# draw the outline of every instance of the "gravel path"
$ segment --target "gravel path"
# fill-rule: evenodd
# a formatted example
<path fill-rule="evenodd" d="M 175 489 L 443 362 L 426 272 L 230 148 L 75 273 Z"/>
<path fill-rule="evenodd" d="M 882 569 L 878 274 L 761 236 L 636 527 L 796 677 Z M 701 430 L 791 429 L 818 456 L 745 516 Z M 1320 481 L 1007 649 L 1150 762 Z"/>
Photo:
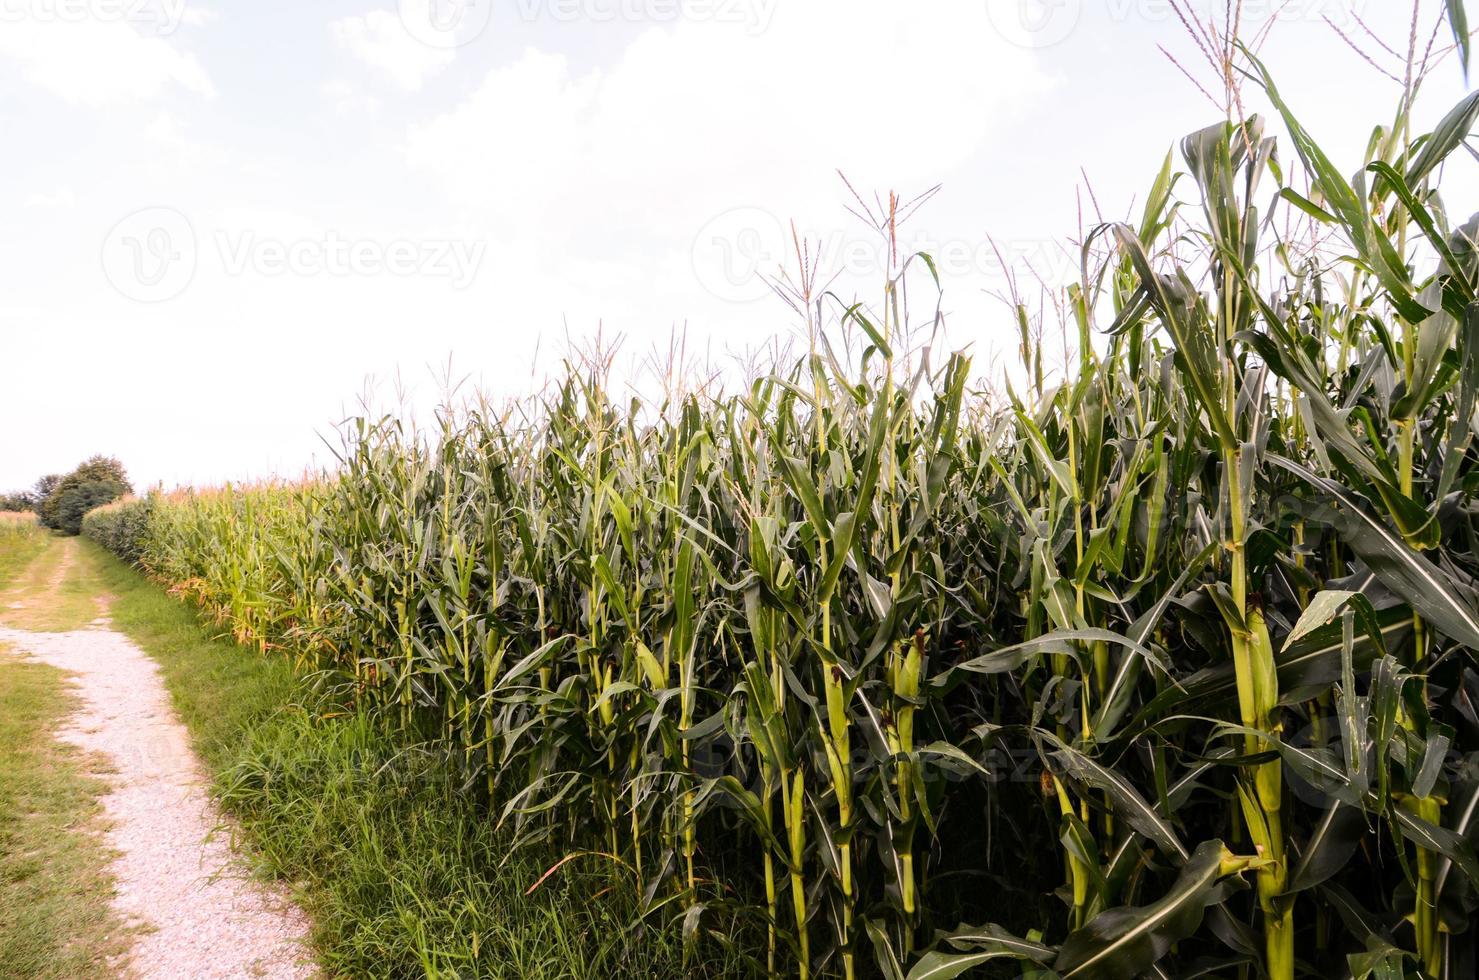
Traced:
<path fill-rule="evenodd" d="M 102 800 L 108 824 L 107 843 L 117 856 L 109 869 L 116 882 L 115 908 L 127 923 L 143 926 L 130 954 L 125 975 L 143 980 L 183 980 L 308 978 L 316 976 L 307 949 L 308 922 L 285 896 L 250 878 L 240 866 L 230 843 L 231 830 L 210 798 L 204 773 L 173 710 L 156 664 L 128 639 L 99 620 L 86 629 L 67 633 L 38 633 L 0 627 L 0 641 L 74 675 L 82 706 L 57 737 L 108 760 L 110 791 Z"/>

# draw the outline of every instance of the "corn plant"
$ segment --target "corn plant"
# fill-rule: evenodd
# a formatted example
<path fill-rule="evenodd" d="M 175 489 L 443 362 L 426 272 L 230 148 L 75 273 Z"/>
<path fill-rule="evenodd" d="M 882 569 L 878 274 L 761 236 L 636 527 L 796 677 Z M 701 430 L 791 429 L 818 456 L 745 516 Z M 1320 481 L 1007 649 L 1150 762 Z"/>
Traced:
<path fill-rule="evenodd" d="M 891 196 L 865 215 L 891 255 L 879 296 L 851 302 L 822 289 L 805 245 L 780 292 L 800 315 L 809 349 L 760 366 L 734 388 L 668 386 L 655 399 L 618 399 L 608 352 L 590 354 L 539 398 L 447 408 L 424 430 L 392 415 L 349 422 L 338 465 L 311 482 L 158 495 L 97 513 L 88 531 L 204 607 L 245 646 L 295 657 L 304 674 L 399 741 L 442 758 L 519 848 L 593 864 L 639 896 L 646 914 L 759 974 L 937 980 L 957 976 L 1462 976 L 1472 974 L 1479 801 L 1479 606 L 1473 430 L 1479 379 L 1479 223 L 1450 221 L 1437 184 L 1479 117 L 1479 97 L 1465 98 L 1429 133 L 1413 132 L 1414 80 L 1360 162 L 1332 163 L 1255 56 L 1230 44 L 1229 55 L 1263 91 L 1289 136 L 1289 155 L 1263 119 L 1236 111 L 1185 138 L 1154 177 L 1135 222 L 1104 224 L 1083 236 L 1081 276 L 1044 308 L 1013 300 L 1023 364 L 989 386 L 964 354 L 939 355 L 939 285 L 930 256 L 899 253 L 897 227 L 910 207 Z M 1449 4 L 1456 45 L 1467 51 L 1461 5 Z M 1043 336 L 1066 336 L 1061 373 Z"/>

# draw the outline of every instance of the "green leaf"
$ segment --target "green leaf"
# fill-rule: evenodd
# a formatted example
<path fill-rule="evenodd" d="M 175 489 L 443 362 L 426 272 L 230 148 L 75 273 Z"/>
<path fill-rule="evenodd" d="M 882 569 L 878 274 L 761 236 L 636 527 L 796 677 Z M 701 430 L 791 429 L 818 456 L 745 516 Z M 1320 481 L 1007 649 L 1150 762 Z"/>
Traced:
<path fill-rule="evenodd" d="M 1296 893 L 1313 887 L 1329 879 L 1345 866 L 1356 851 L 1367 830 L 1366 820 L 1360 809 L 1337 802 L 1330 805 L 1301 848 L 1300 860 L 1292 875 L 1287 889 L 1288 893 Z"/>
<path fill-rule="evenodd" d="M 1411 187 L 1416 187 L 1456 149 L 1462 145 L 1472 131 L 1476 120 L 1479 116 L 1479 92 L 1473 92 L 1461 99 L 1442 119 L 1432 133 L 1426 136 L 1418 153 L 1406 171 L 1406 182 Z M 1463 47 L 1467 64 L 1468 39 L 1466 34 Z M 1460 0 L 1450 0 L 1450 10 L 1456 3 L 1461 7 Z"/>
<path fill-rule="evenodd" d="M 1468 840 L 1472 835 L 1475 827 L 1479 825 L 1479 780 L 1470 779 L 1466 783 L 1466 794 L 1455 800 L 1451 810 L 1451 831 L 1462 839 Z M 1452 859 L 1446 856 L 1442 860 L 1437 874 L 1435 891 L 1440 897 L 1453 863 Z"/>
<path fill-rule="evenodd" d="M 908 973 L 906 980 L 947 980 L 979 965 L 998 959 L 1008 958 L 1026 962 L 1045 963 L 1055 954 L 1052 949 L 1041 944 L 1022 939 L 992 923 L 981 926 L 963 926 L 941 937 L 941 941 L 965 952 L 947 952 L 939 949 L 926 953 Z"/>
<path fill-rule="evenodd" d="M 880 920 L 870 917 L 865 920 L 865 928 L 875 950 L 877 963 L 886 980 L 905 980 L 905 975 L 897 954 L 885 930 L 885 926 Z"/>
<path fill-rule="evenodd" d="M 931 679 L 932 686 L 942 687 L 959 680 L 958 673 L 995 674 L 1014 670 L 1035 656 L 1049 652 L 1079 657 L 1083 654 L 1077 645 L 1085 643 L 1104 642 L 1123 646 L 1149 659 L 1154 659 L 1154 653 L 1142 645 L 1121 634 L 1097 628 L 1054 631 L 1025 642 L 1005 647 L 955 665 Z"/>
<path fill-rule="evenodd" d="M 1471 303 L 1465 310 L 1457 336 L 1460 367 L 1458 377 L 1458 390 L 1451 419 L 1441 474 L 1434 496 L 1440 500 L 1446 497 L 1458 475 L 1472 437 L 1472 421 L 1479 389 L 1479 303 Z"/>
<path fill-rule="evenodd" d="M 1095 762 L 1082 753 L 1044 732 L 1044 738 L 1058 746 L 1053 754 L 1067 776 L 1104 792 L 1118 814 L 1138 832 L 1153 842 L 1168 854 L 1186 862 L 1190 856 L 1173 830 L 1122 775 Z"/>
<path fill-rule="evenodd" d="M 1370 604 L 1361 593 L 1352 591 L 1332 590 L 1323 590 L 1314 596 L 1284 641 L 1286 645 L 1295 643 L 1316 630 L 1329 624 L 1349 604 L 1358 599 L 1361 600 L 1361 611 L 1363 615 L 1371 615 Z"/>
<path fill-rule="evenodd" d="M 1479 617 L 1449 574 L 1408 546 L 1397 533 L 1367 511 L 1361 500 L 1343 487 L 1312 472 L 1298 463 L 1270 453 L 1271 461 L 1297 475 L 1326 496 L 1328 503 L 1308 510 L 1307 515 L 1331 526 L 1387 588 L 1399 595 L 1447 636 L 1472 649 L 1479 649 Z"/>
<path fill-rule="evenodd" d="M 1275 657 L 1280 691 L 1291 691 L 1328 685 L 1340 676 L 1343 641 L 1339 623 L 1317 629 L 1295 643 L 1285 645 Z M 1135 735 L 1145 726 L 1166 715 L 1184 711 L 1197 702 L 1217 703 L 1235 694 L 1236 682 L 1233 664 L 1224 663 L 1197 672 L 1162 692 L 1141 709 L 1120 736 Z M 1356 637 L 1353 649 L 1355 669 L 1364 670 L 1377 658 L 1384 655 L 1387 647 L 1396 643 L 1412 629 L 1412 615 L 1406 606 L 1381 610 L 1375 616 L 1381 644 L 1364 635 Z"/>
<path fill-rule="evenodd" d="M 1221 401 L 1216 349 L 1209 324 L 1198 294 L 1187 280 L 1157 274 L 1137 234 L 1128 225 L 1116 224 L 1112 228 L 1119 246 L 1129 257 L 1147 296 L 1175 341 L 1177 362 L 1181 366 L 1223 447 L 1236 446 L 1238 442 Z"/>
<path fill-rule="evenodd" d="M 993 922 L 977 926 L 961 925 L 955 930 L 940 937 L 941 941 L 963 950 L 970 950 L 984 947 L 1008 949 L 1026 960 L 1041 963 L 1049 962 L 1057 953 L 1054 949 L 1041 943 L 1019 937 Z"/>
<path fill-rule="evenodd" d="M 1454 40 L 1460 54 L 1461 66 L 1467 83 L 1470 58 L 1470 39 L 1467 24 L 1465 0 L 1445 0 L 1445 7 Z"/>
<path fill-rule="evenodd" d="M 638 662 L 649 682 L 655 690 L 662 690 L 668 686 L 668 678 L 665 670 L 654 654 L 642 641 L 637 640 L 635 646 Z"/>
<path fill-rule="evenodd" d="M 1006 950 L 997 950 L 971 953 L 950 953 L 937 951 L 926 953 L 909 971 L 906 980 L 950 980 L 973 968 L 994 960 L 1005 958 L 1021 958 Z"/>
<path fill-rule="evenodd" d="M 1362 258 L 1389 294 L 1393 304 L 1405 319 L 1413 323 L 1421 322 L 1432 312 L 1416 301 L 1412 284 L 1401 258 L 1393 245 L 1368 212 L 1364 201 L 1298 120 L 1279 92 L 1268 69 L 1250 51 L 1243 52 L 1257 73 L 1266 92 L 1283 119 L 1299 156 L 1316 180 L 1318 187 L 1334 216 L 1341 224 Z"/>
<path fill-rule="evenodd" d="M 1185 864 L 1176 882 L 1160 900 L 1144 907 L 1121 907 L 1102 912 L 1066 938 L 1053 965 L 1064 980 L 1120 980 L 1142 974 L 1168 952 L 1172 945 L 1193 934 L 1201 924 L 1206 906 L 1215 899 L 1226 849 L 1220 840 L 1205 841 Z"/>
<path fill-rule="evenodd" d="M 1402 834 L 1424 849 L 1438 853 L 1464 873 L 1474 887 L 1479 887 L 1479 858 L 1472 844 L 1454 831 L 1432 824 L 1403 807 L 1392 807 L 1392 813 Z"/>

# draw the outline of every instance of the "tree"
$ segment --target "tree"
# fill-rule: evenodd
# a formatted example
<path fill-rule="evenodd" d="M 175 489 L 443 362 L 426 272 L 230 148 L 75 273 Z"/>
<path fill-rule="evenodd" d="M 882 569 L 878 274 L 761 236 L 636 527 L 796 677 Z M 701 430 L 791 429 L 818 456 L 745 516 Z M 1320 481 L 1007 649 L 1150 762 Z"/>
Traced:
<path fill-rule="evenodd" d="M 70 534 L 79 534 L 83 518 L 90 510 L 116 500 L 120 496 L 118 483 L 99 481 L 88 481 L 71 485 L 59 495 L 57 510 L 58 528 Z"/>
<path fill-rule="evenodd" d="M 11 493 L 0 494 L 0 512 L 20 512 L 34 510 L 36 501 L 34 496 L 25 490 Z"/>
<path fill-rule="evenodd" d="M 132 488 L 122 463 L 115 458 L 98 455 L 86 460 L 70 473 L 61 477 L 50 476 L 41 478 L 37 485 L 38 502 L 36 507 L 40 521 L 45 526 L 74 535 L 80 533 L 81 520 L 87 511 L 132 493 Z"/>
<path fill-rule="evenodd" d="M 61 474 L 49 474 L 38 479 L 31 494 L 34 503 L 38 506 L 54 491 L 63 478 Z"/>

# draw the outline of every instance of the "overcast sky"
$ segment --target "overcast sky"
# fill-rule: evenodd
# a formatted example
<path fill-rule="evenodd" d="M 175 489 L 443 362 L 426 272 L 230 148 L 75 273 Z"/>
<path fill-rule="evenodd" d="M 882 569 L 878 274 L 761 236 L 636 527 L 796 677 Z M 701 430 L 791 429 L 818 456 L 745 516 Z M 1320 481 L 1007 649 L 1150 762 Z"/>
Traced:
<path fill-rule="evenodd" d="M 634 360 L 684 330 L 689 348 L 718 361 L 797 331 L 793 314 L 758 282 L 783 260 L 781 235 L 790 222 L 822 246 L 823 264 L 845 268 L 841 289 L 873 281 L 882 258 L 866 228 L 849 215 L 840 169 L 863 193 L 944 189 L 916 218 L 905 243 L 941 254 L 950 344 L 973 349 L 983 372 L 1014 344 L 992 241 L 1010 261 L 1064 274 L 1054 243 L 1077 233 L 1086 175 L 1107 218 L 1125 215 L 1178 137 L 1219 117 L 1157 45 L 1194 69 L 1197 55 L 1165 0 L 235 0 L 0 0 L 0 489 L 25 486 L 94 452 L 120 455 L 141 486 L 289 475 L 327 456 L 320 441 L 373 381 L 386 396 L 399 376 L 425 404 L 449 370 L 501 399 L 537 386 L 566 350 L 602 332 Z M 1359 36 L 1354 11 L 1394 47 L 1406 47 L 1406 5 L 1390 0 L 1249 0 L 1252 21 L 1285 7 L 1264 56 L 1307 125 L 1350 171 L 1372 126 L 1389 118 L 1397 87 L 1346 47 L 1330 25 Z M 1465 91 L 1454 63 L 1431 81 L 1422 118 L 1430 122 Z M 1472 174 L 1453 176 L 1448 202 L 1455 213 L 1479 209 Z"/>

